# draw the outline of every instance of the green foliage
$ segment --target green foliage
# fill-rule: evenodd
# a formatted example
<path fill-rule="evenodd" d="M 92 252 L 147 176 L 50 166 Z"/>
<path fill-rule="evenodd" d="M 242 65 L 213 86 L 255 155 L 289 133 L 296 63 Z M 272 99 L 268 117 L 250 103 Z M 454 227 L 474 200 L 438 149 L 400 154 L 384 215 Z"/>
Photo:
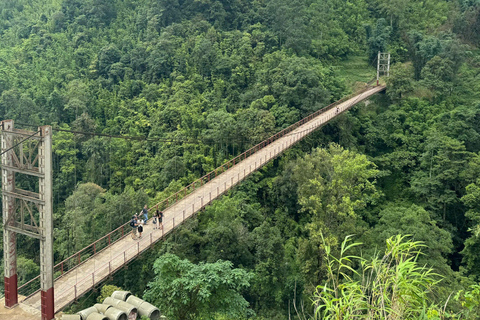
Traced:
<path fill-rule="evenodd" d="M 375 257 L 370 260 L 365 260 L 359 257 L 347 255 L 348 251 L 361 243 L 350 243 L 350 237 L 346 237 L 342 243 L 339 258 L 331 254 L 331 247 L 324 242 L 328 279 L 324 285 L 319 285 L 314 296 L 315 318 L 322 319 L 418 319 L 428 309 L 432 307 L 429 297 L 429 294 L 434 286 L 439 283 L 440 277 L 429 268 L 421 265 L 417 262 L 422 246 L 421 242 L 409 240 L 405 241 L 405 237 L 399 235 L 387 239 L 384 255 Z M 356 263 L 361 266 L 358 272 L 351 266 Z"/>
<path fill-rule="evenodd" d="M 67 257 L 104 235 L 106 231 L 115 229 L 129 220 L 132 215 L 140 210 L 147 201 L 147 197 L 144 192 L 140 191 L 135 192 L 132 188 L 127 188 L 122 194 L 114 195 L 105 192 L 105 190 L 93 183 L 79 184 L 72 195 L 68 197 L 65 203 L 65 211 L 59 218 L 61 227 L 55 230 L 57 242 L 56 250 L 63 257 Z"/>
<path fill-rule="evenodd" d="M 386 81 L 388 88 L 389 88 L 387 93 L 390 98 L 394 101 L 399 101 L 414 90 L 414 83 L 412 78 L 413 72 L 411 65 L 396 64 L 392 66 L 391 71 L 392 76 L 387 78 Z"/>
<path fill-rule="evenodd" d="M 463 256 L 463 260 L 469 273 L 477 279 L 480 275 L 480 271 L 478 267 L 478 260 L 480 258 L 476 249 L 480 241 L 479 237 L 480 233 L 480 205 L 479 201 L 480 191 L 479 182 L 478 179 L 475 183 L 469 184 L 466 188 L 466 194 L 461 199 L 464 204 L 469 208 L 465 215 L 468 219 L 470 228 L 468 230 L 471 236 L 465 240 L 465 247 L 462 252 Z"/>
<path fill-rule="evenodd" d="M 414 205 L 409 206 L 407 205 L 400 204 L 390 206 L 382 210 L 379 214 L 380 219 L 378 223 L 372 231 L 376 239 L 374 243 L 382 243 L 383 239 L 387 239 L 398 234 L 410 234 L 412 238 L 417 241 L 421 241 L 425 246 L 422 251 L 424 255 L 419 256 L 418 261 L 421 264 L 433 267 L 436 271 L 444 275 L 448 275 L 451 271 L 446 262 L 446 258 L 451 252 L 453 247 L 451 235 L 448 231 L 440 228 L 432 218 L 430 213 L 421 207 Z"/>
<path fill-rule="evenodd" d="M 105 285 L 101 288 L 100 293 L 100 294 L 97 298 L 97 302 L 102 304 L 106 297 L 111 297 L 114 291 L 123 291 L 123 289 L 119 287 L 112 285 Z"/>
<path fill-rule="evenodd" d="M 382 19 L 378 19 L 376 24 L 375 29 L 372 30 L 371 26 L 367 26 L 368 52 L 369 59 L 370 63 L 374 65 L 378 56 L 378 52 L 385 52 L 387 47 L 388 41 L 390 37 L 391 29 L 386 23 L 385 19 L 381 18 Z"/>
<path fill-rule="evenodd" d="M 26 258 L 22 256 L 18 256 L 17 259 L 17 266 L 18 274 L 17 272 L 18 280 L 18 285 L 24 284 L 25 283 L 31 279 L 39 275 L 40 271 L 39 267 L 33 260 Z"/>
<path fill-rule="evenodd" d="M 170 318 L 181 319 L 193 319 L 198 318 L 213 319 L 218 313 L 239 319 L 253 313 L 248 308 L 249 304 L 240 293 L 250 285 L 251 274 L 241 269 L 233 269 L 231 262 L 219 260 L 215 263 L 201 263 L 197 265 L 193 264 L 187 260 L 183 260 L 172 254 L 164 254 L 156 260 L 153 267 L 156 275 L 154 281 L 150 282 L 144 295 L 144 299 L 162 308 L 162 312 Z"/>
<path fill-rule="evenodd" d="M 237 188 L 176 231 L 158 249 L 159 253 L 171 252 L 196 263 L 226 260 L 253 276 L 242 293 L 261 319 L 293 318 L 293 302 L 313 315 L 310 299 L 317 285 L 328 278 L 321 232 L 334 255 L 340 250 L 340 239 L 349 234 L 360 234 L 371 250 L 383 247 L 384 238 L 398 233 L 411 234 L 428 245 L 418 262 L 432 265 L 447 278 L 435 288 L 436 308 L 425 310 L 427 317 L 445 317 L 443 298 L 462 285 L 464 290 L 446 311 L 463 317 L 461 303 L 475 299 L 475 289 L 461 276 L 478 277 L 478 255 L 476 187 L 479 172 L 480 104 L 478 37 L 480 7 L 477 1 L 413 0 L 298 1 L 94 0 L 8 0 L 0 2 L 0 116 L 36 126 L 50 124 L 61 129 L 153 138 L 147 141 L 114 139 L 56 131 L 53 140 L 54 158 L 55 258 L 60 260 L 125 222 L 146 203 L 155 204 L 255 144 L 335 100 L 372 79 L 378 50 L 391 52 L 394 65 L 387 80 L 389 100 L 379 94 L 329 124 L 262 169 Z M 154 255 L 133 262 L 142 275 L 121 273 L 115 283 L 141 294 L 153 272 Z M 37 273 L 37 242 L 19 236 L 18 251 L 23 258 L 22 282 Z M 311 149 L 334 141 L 350 151 L 331 146 L 304 157 Z M 226 319 L 234 316 L 211 311 L 208 318 Z M 18 185 L 30 183 L 18 176 Z"/>
<path fill-rule="evenodd" d="M 303 159 L 299 159 L 295 165 L 293 178 L 297 185 L 298 202 L 301 207 L 301 211 L 306 212 L 309 219 L 305 227 L 309 237 L 299 239 L 298 252 L 301 262 L 301 269 L 305 276 L 310 279 L 309 284 L 314 286 L 323 278 L 325 270 L 321 262 L 323 256 L 323 234 L 328 244 L 336 247 L 342 237 L 350 233 L 363 233 L 366 227 L 362 220 L 362 211 L 370 204 L 375 204 L 379 200 L 380 195 L 375 186 L 375 179 L 379 173 L 374 164 L 367 160 L 365 156 L 345 149 L 335 144 L 330 144 L 328 149 L 317 149 Z M 313 286 L 308 289 L 313 291 Z"/>
<path fill-rule="evenodd" d="M 454 72 L 452 68 L 452 61 L 436 56 L 429 61 L 428 61 L 422 71 L 422 76 L 424 84 L 427 88 L 436 92 L 438 96 L 447 96 L 451 94 L 452 90 L 452 82 L 454 78 Z"/>
<path fill-rule="evenodd" d="M 455 295 L 454 299 L 460 302 L 463 309 L 459 314 L 458 318 L 464 317 L 466 319 L 472 319 L 479 316 L 480 308 L 480 287 L 477 283 L 469 286 L 466 290 L 461 290 Z"/>
<path fill-rule="evenodd" d="M 312 213 L 314 223 L 319 225 L 314 229 L 324 230 L 322 232 L 342 237 L 343 232 L 352 227 L 360 213 L 369 203 L 374 203 L 379 200 L 380 195 L 375 186 L 375 180 L 379 172 L 373 163 L 367 160 L 365 156 L 344 149 L 338 145 L 331 143 L 328 149 L 316 149 L 311 155 L 307 155 L 304 159 L 299 160 L 294 170 L 295 174 L 294 178 L 298 185 L 299 204 L 303 207 L 302 210 Z"/>

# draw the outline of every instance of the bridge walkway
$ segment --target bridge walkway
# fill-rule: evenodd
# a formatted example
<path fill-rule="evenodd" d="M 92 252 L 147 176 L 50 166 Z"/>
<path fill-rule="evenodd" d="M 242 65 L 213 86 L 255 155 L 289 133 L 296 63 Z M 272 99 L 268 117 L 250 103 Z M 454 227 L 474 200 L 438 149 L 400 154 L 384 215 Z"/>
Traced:
<path fill-rule="evenodd" d="M 366 90 L 354 97 L 324 109 L 306 118 L 293 131 L 285 130 L 260 144 L 234 159 L 231 165 L 225 164 L 221 170 L 216 170 L 190 186 L 189 195 L 186 190 L 182 198 L 183 191 L 176 194 L 169 203 L 167 198 L 164 213 L 164 230 L 154 230 L 151 221 L 145 226 L 142 239 L 135 240 L 126 234 L 129 230 L 128 225 L 122 226 L 122 237 L 113 243 L 108 235 L 109 245 L 97 252 L 92 256 L 66 272 L 62 272 L 65 264 L 61 263 L 62 275 L 54 282 L 55 304 L 55 312 L 58 312 L 100 283 L 112 274 L 134 259 L 173 230 L 177 226 L 246 178 L 252 173 L 312 132 L 358 103 L 385 89 L 383 86 L 377 86 Z M 40 311 L 40 292 L 36 292 L 21 302 Z M 79 252 L 78 261 L 82 258 Z"/>

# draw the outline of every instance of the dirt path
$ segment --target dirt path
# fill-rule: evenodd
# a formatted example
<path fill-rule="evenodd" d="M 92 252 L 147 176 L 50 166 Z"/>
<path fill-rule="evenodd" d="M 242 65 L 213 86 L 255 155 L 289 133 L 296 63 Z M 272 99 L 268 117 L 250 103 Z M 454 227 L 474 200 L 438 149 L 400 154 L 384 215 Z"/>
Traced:
<path fill-rule="evenodd" d="M 33 308 L 22 303 L 14 308 L 10 309 L 5 308 L 4 297 L 0 301 L 0 320 L 41 320 L 41 315 L 39 311 Z M 19 297 L 19 299 L 24 297 Z"/>

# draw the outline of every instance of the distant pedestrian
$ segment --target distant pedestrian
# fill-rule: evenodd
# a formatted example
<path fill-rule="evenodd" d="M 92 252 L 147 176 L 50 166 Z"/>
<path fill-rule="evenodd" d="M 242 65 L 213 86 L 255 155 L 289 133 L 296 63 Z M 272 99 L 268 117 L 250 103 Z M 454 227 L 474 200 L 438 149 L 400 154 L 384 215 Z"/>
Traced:
<path fill-rule="evenodd" d="M 157 221 L 157 227 L 155 228 L 160 229 L 162 228 L 163 230 L 163 217 L 164 215 L 162 211 L 157 209 L 156 211 Z"/>
<path fill-rule="evenodd" d="M 138 227 L 137 216 L 135 215 L 133 215 L 131 221 L 130 220 L 130 225 L 132 228 L 132 239 L 136 240 L 137 238 L 137 231 Z"/>
<path fill-rule="evenodd" d="M 338 115 L 339 111 L 339 107 L 336 107 L 336 112 Z"/>
<path fill-rule="evenodd" d="M 148 218 L 148 208 L 146 203 L 144 207 L 142 210 L 143 215 L 145 222 L 145 224 L 147 224 Z"/>
<path fill-rule="evenodd" d="M 143 228 L 143 220 L 139 220 L 138 227 L 139 238 L 142 238 Z"/>

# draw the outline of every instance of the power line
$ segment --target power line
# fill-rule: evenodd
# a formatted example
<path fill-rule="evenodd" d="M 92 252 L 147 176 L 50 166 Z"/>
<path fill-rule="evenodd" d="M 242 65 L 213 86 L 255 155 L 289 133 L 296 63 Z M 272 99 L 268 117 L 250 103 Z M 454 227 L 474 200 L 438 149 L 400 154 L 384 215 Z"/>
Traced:
<path fill-rule="evenodd" d="M 72 130 L 58 128 L 52 127 L 52 131 L 65 132 L 93 136 L 98 136 L 112 138 L 128 140 L 144 141 L 163 142 L 183 142 L 198 143 L 198 140 L 176 139 L 155 138 L 151 138 L 143 136 L 135 136 L 115 135 L 105 134 L 93 132 L 87 132 Z M 20 123 L 15 123 L 22 126 L 37 127 L 36 125 Z"/>
<path fill-rule="evenodd" d="M 78 131 L 63 129 L 56 128 L 52 128 L 52 130 L 56 131 L 73 133 L 75 134 L 79 134 L 95 136 L 99 136 L 111 138 L 115 138 L 128 140 L 147 141 L 151 141 L 172 142 L 187 142 L 198 143 L 198 140 L 192 140 L 174 139 L 154 138 L 150 138 L 142 136 L 124 136 L 114 135 L 104 134 L 92 132 L 86 132 Z"/>

